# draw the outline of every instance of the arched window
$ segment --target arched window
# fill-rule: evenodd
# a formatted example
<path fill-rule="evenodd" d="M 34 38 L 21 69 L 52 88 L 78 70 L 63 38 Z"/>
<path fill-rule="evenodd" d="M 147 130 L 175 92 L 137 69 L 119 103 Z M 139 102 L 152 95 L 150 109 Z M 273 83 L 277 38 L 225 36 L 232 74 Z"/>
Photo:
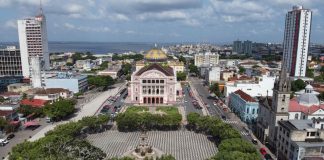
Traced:
<path fill-rule="evenodd" d="M 298 113 L 295 114 L 295 119 L 298 119 L 299 115 L 298 117 Z"/>
<path fill-rule="evenodd" d="M 148 94 L 151 94 L 151 89 L 149 89 L 148 92 Z"/>

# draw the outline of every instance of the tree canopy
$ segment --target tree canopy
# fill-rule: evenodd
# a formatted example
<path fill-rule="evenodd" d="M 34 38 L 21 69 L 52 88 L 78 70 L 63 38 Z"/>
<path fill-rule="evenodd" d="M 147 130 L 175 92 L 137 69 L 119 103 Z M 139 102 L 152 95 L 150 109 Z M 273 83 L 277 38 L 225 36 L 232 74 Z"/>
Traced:
<path fill-rule="evenodd" d="M 84 123 L 88 117 L 77 122 L 70 122 L 66 124 L 59 125 L 52 130 L 46 133 L 45 137 L 33 142 L 26 141 L 13 147 L 12 151 L 9 157 L 10 160 L 31 159 L 60 159 L 64 160 L 81 159 L 94 159 L 98 160 L 106 158 L 106 154 L 98 148 L 93 146 L 87 141 L 82 138 L 81 133 L 82 128 L 87 127 L 87 125 L 103 125 L 106 121 L 97 120 L 101 117 L 94 117 L 90 119 L 97 119 L 90 123 Z M 96 122 L 98 124 L 92 124 Z"/>
<path fill-rule="evenodd" d="M 210 91 L 213 93 L 215 93 L 215 95 L 220 96 L 221 96 L 221 93 L 219 89 L 219 84 L 217 83 L 213 83 L 210 87 Z"/>
<path fill-rule="evenodd" d="M 75 109 L 74 104 L 75 106 L 74 101 L 70 100 L 66 100 L 62 99 L 62 100 L 54 102 L 55 103 L 45 105 L 44 110 L 45 115 L 55 120 L 59 120 L 66 117 L 67 116 L 73 113 L 74 113 Z"/>
<path fill-rule="evenodd" d="M 242 74 L 247 70 L 243 67 L 241 66 L 240 66 L 239 67 L 239 73 Z"/>
<path fill-rule="evenodd" d="M 198 75 L 199 75 L 199 72 L 198 67 L 193 64 L 191 64 L 190 63 L 189 68 L 190 73 L 194 73 Z"/>
<path fill-rule="evenodd" d="M 112 57 L 112 59 L 113 61 L 118 60 L 133 59 L 135 61 L 143 60 L 144 59 L 144 55 L 140 54 L 126 55 L 114 54 Z"/>
<path fill-rule="evenodd" d="M 291 82 L 291 90 L 295 92 L 303 89 L 306 87 L 306 83 L 302 80 L 301 79 L 297 79 L 297 80 Z"/>
<path fill-rule="evenodd" d="M 88 76 L 88 81 L 89 85 L 93 85 L 97 87 L 107 87 L 112 85 L 116 82 L 115 81 L 111 76 Z"/>
<path fill-rule="evenodd" d="M 187 76 L 186 73 L 182 72 L 177 72 L 177 81 L 185 81 Z"/>

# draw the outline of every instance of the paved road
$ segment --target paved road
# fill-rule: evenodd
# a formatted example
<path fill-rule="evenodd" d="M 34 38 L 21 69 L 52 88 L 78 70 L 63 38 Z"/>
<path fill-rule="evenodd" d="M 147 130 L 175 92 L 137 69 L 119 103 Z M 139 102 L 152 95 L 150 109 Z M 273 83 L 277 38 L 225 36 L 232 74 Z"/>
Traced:
<path fill-rule="evenodd" d="M 195 112 L 200 114 L 201 115 L 202 115 L 202 111 L 200 109 L 196 109 L 192 103 L 193 99 L 190 95 L 189 93 L 190 89 L 190 88 L 186 86 L 182 86 L 183 88 L 184 94 L 183 101 L 182 101 L 186 114 L 190 113 L 191 112 Z"/>
<path fill-rule="evenodd" d="M 203 86 L 202 80 L 195 77 L 190 77 L 189 80 L 191 81 L 192 87 L 194 87 L 200 95 L 204 102 L 211 106 L 211 107 L 208 108 L 208 110 L 212 116 L 217 116 L 221 118 L 222 115 L 226 116 L 226 120 L 223 120 L 224 122 L 229 124 L 239 131 L 241 133 L 242 137 L 248 141 L 250 141 L 255 138 L 251 130 L 248 129 L 247 125 L 238 118 L 235 114 L 231 113 L 226 113 L 222 110 L 220 106 L 217 106 L 213 105 L 213 100 L 206 98 L 210 95 L 209 94 L 208 88 Z M 264 147 L 266 148 L 263 144 L 259 142 L 258 144 L 258 148 Z M 273 158 L 274 157 L 276 157 L 270 152 L 267 148 L 267 152 L 271 154 Z"/>

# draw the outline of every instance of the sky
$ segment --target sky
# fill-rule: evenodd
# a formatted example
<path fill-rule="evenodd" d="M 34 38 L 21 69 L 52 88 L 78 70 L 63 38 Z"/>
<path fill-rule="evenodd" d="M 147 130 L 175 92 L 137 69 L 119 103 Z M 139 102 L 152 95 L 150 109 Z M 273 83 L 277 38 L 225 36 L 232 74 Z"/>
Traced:
<path fill-rule="evenodd" d="M 190 42 L 227 43 L 237 39 L 244 40 L 251 40 L 257 42 L 264 42 L 281 43 L 283 38 L 285 15 L 291 9 L 293 5 L 301 5 L 313 11 L 313 16 L 311 38 L 311 42 L 316 43 L 324 43 L 324 0 L 42 0 L 42 5 L 47 21 L 48 37 L 49 41 L 78 41 L 101 42 Z M 17 20 L 34 16 L 39 13 L 40 0 L 0 0 L 0 42 L 13 42 L 18 41 L 17 24 Z"/>

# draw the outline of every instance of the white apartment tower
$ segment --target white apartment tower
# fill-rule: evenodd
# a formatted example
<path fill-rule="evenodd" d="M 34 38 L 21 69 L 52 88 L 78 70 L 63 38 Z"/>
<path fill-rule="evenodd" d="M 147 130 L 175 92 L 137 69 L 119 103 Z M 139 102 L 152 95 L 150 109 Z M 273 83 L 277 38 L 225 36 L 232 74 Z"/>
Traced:
<path fill-rule="evenodd" d="M 48 70 L 50 66 L 49 57 L 48 44 L 46 24 L 46 19 L 42 11 L 42 8 L 40 8 L 40 13 L 38 16 L 21 20 L 18 20 L 18 27 L 19 41 L 22 63 L 23 76 L 26 78 L 30 78 L 31 74 L 31 58 L 36 56 L 40 57 L 41 65 L 43 70 Z"/>
<path fill-rule="evenodd" d="M 205 53 L 201 53 L 195 54 L 194 58 L 194 62 L 195 66 L 199 67 L 204 66 L 209 66 L 207 67 L 213 66 L 217 66 L 219 62 L 219 54 L 215 53 L 207 52 Z"/>
<path fill-rule="evenodd" d="M 304 77 L 306 73 L 307 57 L 308 53 L 308 49 L 310 41 L 311 24 L 312 14 L 311 10 L 305 9 L 301 6 L 294 6 L 292 11 L 289 11 L 286 16 L 285 26 L 284 39 L 283 43 L 284 47 L 283 52 L 283 60 L 284 64 L 290 73 L 290 76 L 300 77 Z"/>

